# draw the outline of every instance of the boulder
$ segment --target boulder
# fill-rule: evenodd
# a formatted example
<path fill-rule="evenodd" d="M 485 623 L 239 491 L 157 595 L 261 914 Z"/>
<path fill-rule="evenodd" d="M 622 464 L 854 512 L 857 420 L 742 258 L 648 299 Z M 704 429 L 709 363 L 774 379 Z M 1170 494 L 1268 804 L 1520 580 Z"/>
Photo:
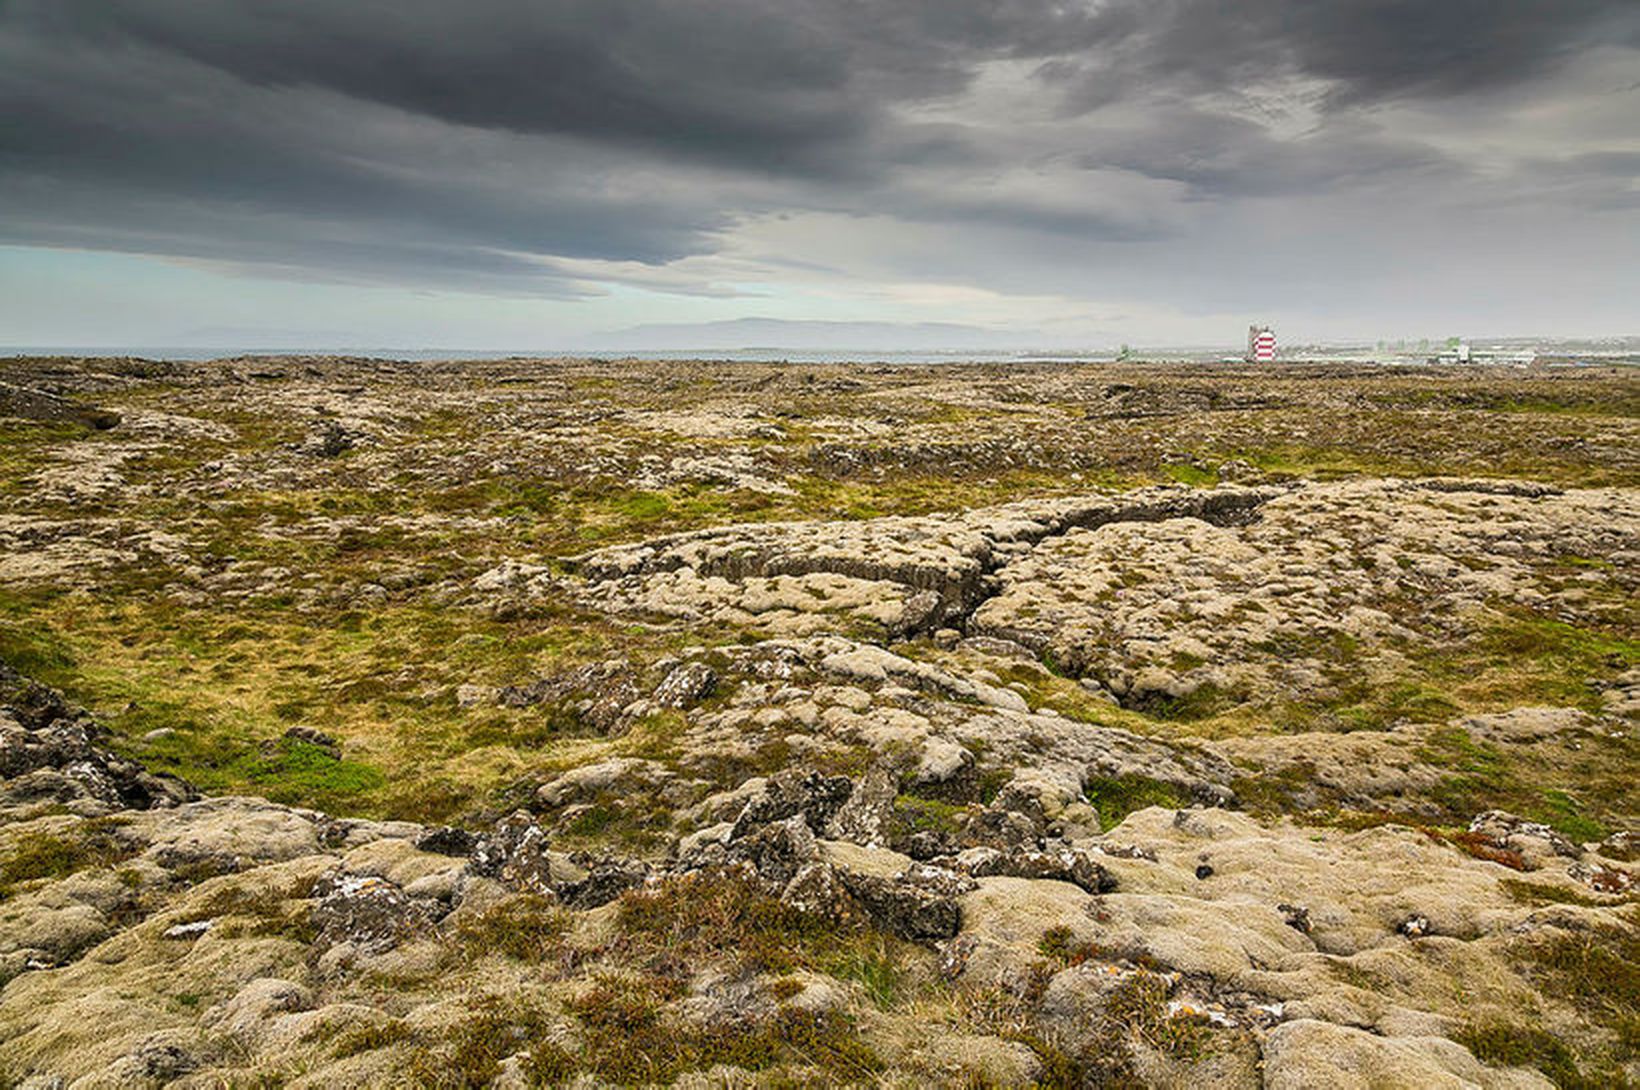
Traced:
<path fill-rule="evenodd" d="M 804 866 L 817 860 L 820 854 L 816 838 L 802 814 L 795 814 L 785 819 L 764 825 L 745 835 L 731 839 L 728 851 L 729 862 L 744 862 L 750 864 L 762 879 L 778 888 L 784 888 Z"/>
<path fill-rule="evenodd" d="M 477 844 L 477 837 L 469 831 L 449 826 L 441 826 L 428 829 L 414 838 L 414 847 L 424 852 L 459 857 L 469 856 Z"/>
<path fill-rule="evenodd" d="M 362 953 L 372 954 L 384 952 L 415 935 L 430 932 L 434 921 L 425 904 L 411 898 L 394 882 L 372 875 L 353 875 L 337 870 L 323 875 L 313 890 L 317 902 L 312 910 L 311 921 L 316 930 L 315 951 L 321 954 L 335 947 L 347 945 Z"/>
<path fill-rule="evenodd" d="M 796 768 L 785 770 L 768 779 L 761 792 L 749 800 L 735 822 L 733 839 L 739 839 L 758 826 L 800 815 L 813 831 L 823 832 L 854 791 L 853 782 L 846 776 L 827 777 L 811 770 Z"/>
<path fill-rule="evenodd" d="M 893 812 L 898 790 L 897 778 L 887 766 L 880 764 L 872 767 L 853 788 L 848 798 L 827 824 L 825 834 L 829 839 L 844 840 L 863 845 L 881 845 Z"/>
<path fill-rule="evenodd" d="M 1108 893 L 1117 887 L 1117 878 L 1092 858 L 1088 852 L 1061 843 L 1040 849 L 1027 848 L 1008 850 L 984 847 L 968 849 L 948 859 L 937 860 L 960 872 L 977 878 L 999 875 L 1020 878 L 1053 880 L 1070 882 L 1090 893 Z"/>
<path fill-rule="evenodd" d="M 691 662 L 678 666 L 668 673 L 652 694 L 651 699 L 660 706 L 679 709 L 693 706 L 714 692 L 718 679 L 715 671 L 703 662 Z"/>
<path fill-rule="evenodd" d="M 973 884 L 950 871 L 921 864 L 914 864 L 899 876 L 890 878 L 875 874 L 839 868 L 838 877 L 841 885 L 860 906 L 864 914 L 874 925 L 910 941 L 925 942 L 952 938 L 961 928 L 962 914 L 956 898 L 973 888 Z"/>
<path fill-rule="evenodd" d="M 641 861 L 610 856 L 591 857 L 583 853 L 575 853 L 570 859 L 585 875 L 575 880 L 561 881 L 557 886 L 556 892 L 561 902 L 573 909 L 591 909 L 609 903 L 628 890 L 640 887 L 651 874 L 649 866 Z"/>
<path fill-rule="evenodd" d="M 490 832 L 479 839 L 472 851 L 471 867 L 475 874 L 500 880 L 514 889 L 541 894 L 551 893 L 552 888 L 552 867 L 547 848 L 548 836 L 530 813 L 520 810 L 500 820 Z"/>

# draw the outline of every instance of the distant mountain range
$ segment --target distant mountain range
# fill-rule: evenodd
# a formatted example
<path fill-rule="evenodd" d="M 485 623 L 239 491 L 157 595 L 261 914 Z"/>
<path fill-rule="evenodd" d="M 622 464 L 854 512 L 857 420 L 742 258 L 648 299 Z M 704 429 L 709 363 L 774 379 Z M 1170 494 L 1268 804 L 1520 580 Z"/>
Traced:
<path fill-rule="evenodd" d="M 956 349 L 1008 350 L 1049 347 L 1017 332 L 952 323 L 910 323 L 745 318 L 703 323 L 646 324 L 584 338 L 578 347 L 601 350 L 665 351 L 670 350 L 693 351 L 777 348 L 816 350 L 932 351 Z"/>

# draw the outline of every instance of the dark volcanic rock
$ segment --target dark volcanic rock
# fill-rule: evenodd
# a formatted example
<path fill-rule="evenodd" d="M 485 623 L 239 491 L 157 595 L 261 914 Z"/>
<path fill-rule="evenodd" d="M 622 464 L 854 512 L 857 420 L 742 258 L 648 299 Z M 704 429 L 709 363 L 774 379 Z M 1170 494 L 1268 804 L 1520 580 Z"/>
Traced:
<path fill-rule="evenodd" d="M 421 851 L 457 857 L 467 856 L 472 852 L 477 842 L 477 837 L 469 831 L 450 826 L 439 826 L 427 830 L 414 840 L 415 847 Z"/>
<path fill-rule="evenodd" d="M 948 883 L 929 873 L 910 878 L 888 878 L 842 870 L 837 873 L 841 884 L 860 905 L 873 924 L 910 941 L 932 941 L 950 938 L 959 931 L 961 923 L 961 910 L 955 898 L 965 891 L 954 879 Z"/>
<path fill-rule="evenodd" d="M 684 708 L 692 706 L 711 694 L 714 690 L 718 680 L 715 671 L 704 663 L 695 662 L 684 664 L 673 669 L 655 689 L 651 699 L 663 707 Z"/>
<path fill-rule="evenodd" d="M 891 769 L 882 764 L 871 768 L 852 791 L 846 801 L 827 824 L 826 834 L 830 839 L 844 840 L 863 845 L 874 845 L 882 842 L 891 820 L 898 791 L 898 782 Z"/>
<path fill-rule="evenodd" d="M 781 894 L 781 901 L 800 911 L 817 915 L 840 923 L 858 917 L 857 904 L 843 884 L 835 868 L 824 862 L 811 862 L 801 867 L 786 885 Z"/>
<path fill-rule="evenodd" d="M 13 801 L 89 799 L 108 806 L 141 809 L 175 805 L 198 796 L 190 786 L 175 777 L 150 773 L 139 765 L 104 750 L 95 743 L 107 733 L 86 710 L 70 706 L 56 690 L 19 678 L 16 674 L 0 666 L 0 743 L 0 778 L 8 779 L 4 794 Z"/>
<path fill-rule="evenodd" d="M 335 458 L 357 446 L 360 438 L 359 434 L 344 427 L 336 421 L 327 420 L 314 429 L 299 447 L 302 453 L 323 458 Z"/>
<path fill-rule="evenodd" d="M 45 421 L 73 422 L 101 430 L 112 428 L 119 424 L 121 417 L 115 412 L 81 404 L 45 391 L 0 381 L 0 417 L 6 416 Z"/>
<path fill-rule="evenodd" d="M 770 778 L 762 793 L 748 802 L 735 824 L 731 839 L 739 839 L 756 827 L 800 814 L 813 831 L 822 832 L 852 794 L 855 786 L 847 776 L 826 777 L 815 771 L 802 769 L 788 769 Z"/>
<path fill-rule="evenodd" d="M 606 904 L 628 890 L 642 885 L 651 873 L 649 866 L 641 861 L 610 856 L 593 857 L 583 853 L 577 853 L 570 858 L 576 865 L 585 869 L 586 878 L 561 884 L 556 891 L 561 902 L 574 909 L 590 909 Z"/>
<path fill-rule="evenodd" d="M 804 867 L 820 858 L 818 844 L 810 827 L 800 814 L 795 814 L 785 820 L 771 823 L 731 842 L 728 853 L 729 862 L 748 862 L 765 881 L 782 888 Z"/>
<path fill-rule="evenodd" d="M 498 704 L 505 707 L 522 708 L 545 704 L 561 704 L 583 722 L 604 733 L 616 733 L 625 723 L 625 709 L 643 696 L 631 667 L 621 661 L 589 664 L 564 673 L 519 686 L 505 686 L 498 691 L 495 698 Z"/>
<path fill-rule="evenodd" d="M 551 866 L 547 852 L 548 835 L 528 812 L 520 810 L 500 820 L 491 832 L 480 838 L 473 849 L 471 866 L 474 872 L 483 876 L 495 878 L 517 889 L 540 894 L 552 893 Z"/>
<path fill-rule="evenodd" d="M 983 847 L 966 850 L 948 861 L 951 866 L 962 873 L 977 877 L 994 875 L 1070 882 L 1091 893 L 1105 893 L 1116 889 L 1116 878 L 1085 852 L 1061 844 L 1040 849 L 1029 848 L 1008 851 Z"/>
<path fill-rule="evenodd" d="M 368 953 L 382 952 L 417 934 L 429 932 L 434 921 L 424 904 L 406 895 L 398 885 L 384 878 L 333 871 L 322 877 L 313 890 L 318 902 L 312 910 L 311 921 L 317 932 L 315 946 L 319 952 L 346 943 Z"/>

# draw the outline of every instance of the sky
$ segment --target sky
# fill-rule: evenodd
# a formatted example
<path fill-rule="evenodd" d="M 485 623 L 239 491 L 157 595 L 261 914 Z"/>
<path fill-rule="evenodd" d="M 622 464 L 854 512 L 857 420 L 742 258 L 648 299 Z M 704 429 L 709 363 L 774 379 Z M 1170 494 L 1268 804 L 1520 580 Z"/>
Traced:
<path fill-rule="evenodd" d="M 433 346 L 548 351 L 705 329 L 778 331 L 771 322 L 858 323 L 861 337 L 903 324 L 907 338 L 1041 347 L 1239 343 L 1249 322 L 1272 323 L 1285 340 L 1336 341 L 1453 335 L 1632 336 L 1640 328 L 1640 3 L 1629 0 L 329 0 L 0 0 L 0 345 Z"/>

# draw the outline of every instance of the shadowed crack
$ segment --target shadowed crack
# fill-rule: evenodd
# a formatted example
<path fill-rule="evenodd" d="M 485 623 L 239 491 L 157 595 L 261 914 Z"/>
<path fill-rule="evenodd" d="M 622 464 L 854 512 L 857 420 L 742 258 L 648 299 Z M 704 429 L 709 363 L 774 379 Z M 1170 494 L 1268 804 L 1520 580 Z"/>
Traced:
<path fill-rule="evenodd" d="M 702 577 L 741 581 L 752 578 L 828 573 L 862 580 L 883 581 L 938 595 L 939 601 L 911 631 L 959 625 L 995 591 L 990 575 L 1043 542 L 1071 531 L 1125 522 L 1154 522 L 1191 516 L 1219 526 L 1244 524 L 1257 517 L 1257 508 L 1282 493 L 1275 487 L 1183 491 L 1175 488 L 1146 489 L 1124 495 L 1025 501 L 946 516 L 892 517 L 860 521 L 743 524 L 663 537 L 637 544 L 604 549 L 572 559 L 571 564 L 591 585 L 687 569 Z"/>

